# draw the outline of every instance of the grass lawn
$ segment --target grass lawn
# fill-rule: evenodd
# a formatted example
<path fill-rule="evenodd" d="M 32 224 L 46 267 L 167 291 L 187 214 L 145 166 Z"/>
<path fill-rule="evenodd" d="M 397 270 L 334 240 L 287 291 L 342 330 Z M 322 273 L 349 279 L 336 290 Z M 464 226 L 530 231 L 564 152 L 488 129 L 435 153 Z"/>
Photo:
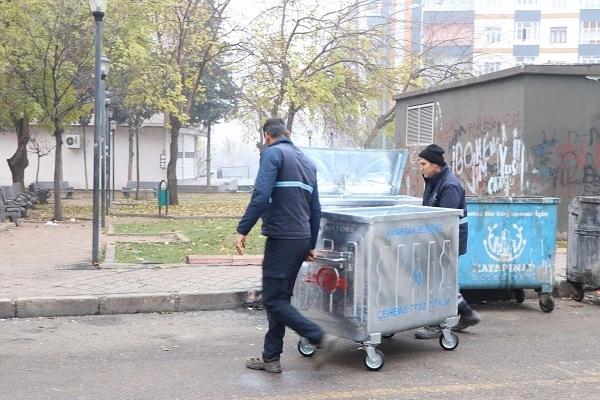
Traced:
<path fill-rule="evenodd" d="M 239 219 L 232 219 L 220 218 L 218 219 L 186 220 L 169 220 L 151 221 L 140 223 L 114 224 L 115 233 L 123 234 L 132 233 L 150 235 L 172 232 L 180 232 L 191 241 L 187 242 L 163 242 L 141 243 L 117 243 L 116 252 L 116 262 L 137 263 L 150 261 L 160 263 L 184 263 L 187 255 L 237 255 L 235 248 L 236 227 Z M 249 236 L 245 254 L 251 255 L 262 254 L 265 238 L 260 235 L 260 224 L 256 224 Z"/>

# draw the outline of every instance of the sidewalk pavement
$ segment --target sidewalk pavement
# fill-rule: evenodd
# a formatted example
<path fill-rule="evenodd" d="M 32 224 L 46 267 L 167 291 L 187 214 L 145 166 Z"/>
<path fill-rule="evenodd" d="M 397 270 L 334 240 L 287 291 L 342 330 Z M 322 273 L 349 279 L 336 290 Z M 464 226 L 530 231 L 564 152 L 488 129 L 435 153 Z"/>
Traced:
<path fill-rule="evenodd" d="M 190 257 L 192 263 L 167 265 L 161 264 L 138 265 L 114 263 L 114 239 L 107 234 L 100 233 L 100 247 L 107 245 L 106 261 L 97 267 L 91 266 L 92 238 L 92 221 L 67 221 L 56 224 L 23 221 L 20 227 L 0 222 L 0 318 L 12 318 L 66 316 L 152 312 L 168 312 L 227 309 L 254 304 L 260 301 L 261 287 L 261 274 L 260 257 Z M 557 249 L 555 273 L 554 297 L 569 297 L 572 293 L 570 286 L 566 281 L 566 249 Z M 527 298 L 537 296 L 533 290 L 526 289 Z"/>

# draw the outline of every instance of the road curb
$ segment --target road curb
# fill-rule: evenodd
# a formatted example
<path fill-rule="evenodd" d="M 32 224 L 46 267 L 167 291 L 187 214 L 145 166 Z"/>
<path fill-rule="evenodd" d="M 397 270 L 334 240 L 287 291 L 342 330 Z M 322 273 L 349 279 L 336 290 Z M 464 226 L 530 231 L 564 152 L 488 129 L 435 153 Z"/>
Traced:
<path fill-rule="evenodd" d="M 207 311 L 229 309 L 255 304 L 261 301 L 261 290 L 249 290 L 247 291 L 229 291 L 213 293 L 163 293 L 141 294 L 122 294 L 114 295 L 49 297 L 33 298 L 0 299 L 0 318 L 21 318 L 96 315 L 131 314 L 141 313 L 164 312 Z"/>

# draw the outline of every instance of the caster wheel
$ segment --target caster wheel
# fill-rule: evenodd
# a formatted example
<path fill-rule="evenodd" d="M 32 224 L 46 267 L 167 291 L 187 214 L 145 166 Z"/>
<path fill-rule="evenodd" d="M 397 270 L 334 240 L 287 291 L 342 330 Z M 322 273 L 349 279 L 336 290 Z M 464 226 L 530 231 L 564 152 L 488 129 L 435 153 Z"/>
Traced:
<path fill-rule="evenodd" d="M 525 300 L 525 293 L 523 289 L 514 289 L 513 292 L 514 299 L 519 303 L 523 303 Z"/>
<path fill-rule="evenodd" d="M 555 304 L 554 300 L 550 295 L 546 294 L 541 294 L 540 296 L 539 305 L 542 310 L 543 311 L 547 313 L 548 313 L 554 310 Z"/>
<path fill-rule="evenodd" d="M 369 358 L 368 353 L 365 357 L 364 362 L 365 367 L 369 370 L 373 371 L 377 371 L 381 369 L 385 363 L 385 359 L 384 355 L 380 350 L 376 349 L 375 352 L 376 354 L 374 358 Z"/>
<path fill-rule="evenodd" d="M 300 354 L 305 357 L 309 357 L 313 356 L 315 352 L 315 348 L 311 346 L 307 345 L 304 344 L 302 340 L 299 340 L 298 343 L 297 347 Z"/>
<path fill-rule="evenodd" d="M 584 299 L 584 293 L 583 286 L 581 285 L 573 285 L 575 292 L 572 297 L 573 297 L 574 300 L 580 302 Z"/>
<path fill-rule="evenodd" d="M 453 350 L 458 346 L 459 342 L 459 338 L 457 334 L 453 332 L 450 333 L 451 336 L 451 340 L 446 340 L 445 336 L 442 334 L 439 339 L 439 342 L 442 348 L 449 351 Z"/>
<path fill-rule="evenodd" d="M 392 338 L 395 334 L 396 333 L 393 333 L 389 334 L 382 335 L 381 334 L 382 338 L 388 339 Z"/>

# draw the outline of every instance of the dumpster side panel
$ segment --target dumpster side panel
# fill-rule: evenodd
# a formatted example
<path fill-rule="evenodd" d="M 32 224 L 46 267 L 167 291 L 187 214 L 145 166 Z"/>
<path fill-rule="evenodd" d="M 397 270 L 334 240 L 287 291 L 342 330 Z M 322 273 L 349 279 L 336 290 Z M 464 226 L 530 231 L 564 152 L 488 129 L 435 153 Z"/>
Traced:
<path fill-rule="evenodd" d="M 457 314 L 458 217 L 461 210 L 444 211 L 427 207 L 415 207 L 421 209 L 438 210 L 434 218 L 422 213 L 409 213 L 414 207 L 380 207 L 355 210 L 356 216 L 328 213 L 321 219 L 321 229 L 317 249 L 344 256 L 337 259 L 331 257 L 327 260 L 304 264 L 295 287 L 294 304 L 308 317 L 323 326 L 325 330 L 339 336 L 359 342 L 365 340 L 372 333 L 392 333 L 441 322 Z"/>
<path fill-rule="evenodd" d="M 489 198 L 484 200 L 467 197 L 469 232 L 467 253 L 459 258 L 459 289 L 520 289 L 529 288 L 540 289 L 554 283 L 555 256 L 557 220 L 557 199 L 523 198 Z"/>
<path fill-rule="evenodd" d="M 578 196 L 572 200 L 569 206 L 569 226 L 567 248 L 567 279 L 572 282 L 583 284 L 587 284 L 600 287 L 600 197 Z"/>

